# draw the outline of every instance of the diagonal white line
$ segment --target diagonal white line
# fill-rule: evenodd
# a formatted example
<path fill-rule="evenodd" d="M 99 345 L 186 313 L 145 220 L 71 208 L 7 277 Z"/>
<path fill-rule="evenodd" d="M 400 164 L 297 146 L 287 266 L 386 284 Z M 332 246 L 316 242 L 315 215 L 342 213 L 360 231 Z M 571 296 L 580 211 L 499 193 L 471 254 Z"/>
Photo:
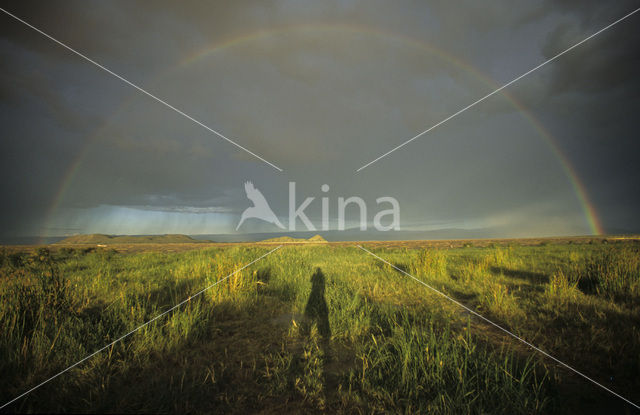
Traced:
<path fill-rule="evenodd" d="M 563 362 L 539 348 L 516 335 L 511 332 L 461 303 L 410 274 L 368 250 L 359 245 L 356 245 L 357 247 L 404 274 L 438 294 L 452 302 L 504 332 L 531 348 L 547 357 L 591 382 L 619 398 L 638 409 L 640 409 L 640 406 L 608 388 Z"/>
<path fill-rule="evenodd" d="M 356 172 L 359 172 L 369 166 L 399 149 L 462 113 L 511 85 L 521 79 L 551 62 L 575 48 L 624 20 L 631 16 L 640 10 L 640 8 L 638 8 L 624 16 L 563 51 L 526 72 L 510 81 L 492 92 L 477 100 L 432 126 L 390 150 L 380 156 L 357 169 Z"/>
<path fill-rule="evenodd" d="M 0 410 L 18 400 L 47 383 L 92 357 L 110 347 L 149 324 L 172 311 L 211 288 L 222 282 L 265 257 L 282 247 L 282 244 L 256 259 L 223 278 L 208 286 L 191 296 L 174 306 L 151 319 L 144 323 L 117 339 L 87 356 L 63 370 L 25 392 L 1 406 L 0 405 Z"/>
<path fill-rule="evenodd" d="M 134 88 L 153 99 L 216 135 L 274 168 L 280 171 L 284 171 L 282 169 L 227 137 L 221 133 L 213 129 L 194 118 L 163 100 L 114 72 L 55 38 L 4 9 L 0 7 L 0 10 L 9 16 L 22 23 L 39 33 L 84 59 Z"/>

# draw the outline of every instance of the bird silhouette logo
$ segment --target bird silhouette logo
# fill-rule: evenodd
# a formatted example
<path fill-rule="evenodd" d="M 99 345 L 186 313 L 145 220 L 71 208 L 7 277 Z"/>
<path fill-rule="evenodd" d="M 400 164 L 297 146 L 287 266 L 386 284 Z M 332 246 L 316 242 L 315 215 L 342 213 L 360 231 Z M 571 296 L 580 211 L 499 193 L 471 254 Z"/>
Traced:
<path fill-rule="evenodd" d="M 244 186 L 247 197 L 253 204 L 253 206 L 249 207 L 242 213 L 240 221 L 236 228 L 237 231 L 246 219 L 254 218 L 262 220 L 275 225 L 284 230 L 285 228 L 270 207 L 264 196 L 253 184 L 254 183 L 247 181 Z"/>

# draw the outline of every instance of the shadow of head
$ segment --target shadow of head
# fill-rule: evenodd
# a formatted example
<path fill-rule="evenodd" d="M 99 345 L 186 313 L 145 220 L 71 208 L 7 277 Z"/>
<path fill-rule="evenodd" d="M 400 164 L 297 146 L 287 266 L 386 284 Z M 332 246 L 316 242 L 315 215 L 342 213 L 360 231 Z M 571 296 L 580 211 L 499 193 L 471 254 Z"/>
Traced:
<path fill-rule="evenodd" d="M 317 267 L 314 273 L 311 278 L 312 286 L 312 293 L 315 292 L 318 294 L 324 295 L 325 285 L 325 277 L 321 269 Z"/>

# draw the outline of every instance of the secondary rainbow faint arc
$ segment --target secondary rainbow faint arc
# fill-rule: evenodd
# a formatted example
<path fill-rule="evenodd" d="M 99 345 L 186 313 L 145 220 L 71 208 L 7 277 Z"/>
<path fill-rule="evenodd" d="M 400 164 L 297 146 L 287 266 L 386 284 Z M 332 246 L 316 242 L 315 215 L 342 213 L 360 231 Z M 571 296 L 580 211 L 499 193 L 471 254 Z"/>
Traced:
<path fill-rule="evenodd" d="M 467 71 L 495 90 L 500 86 L 496 82 L 480 72 L 476 68 L 452 55 L 436 48 L 427 42 L 396 33 L 383 31 L 379 29 L 360 25 L 354 25 L 307 23 L 305 24 L 287 25 L 265 30 L 260 30 L 231 37 L 204 48 L 188 56 L 176 65 L 156 76 L 149 84 L 154 84 L 172 72 L 192 64 L 205 57 L 242 43 L 258 40 L 264 37 L 296 31 L 340 31 L 379 36 L 386 39 L 397 40 L 437 56 L 441 59 Z M 519 102 L 506 91 L 502 89 L 501 93 L 534 128 L 547 144 L 559 162 L 580 204 L 589 228 L 593 235 L 602 235 L 604 231 L 594 206 L 589 199 L 584 185 L 570 162 L 546 128 Z M 61 202 L 72 180 L 85 157 L 91 144 L 100 133 L 106 129 L 114 118 L 130 105 L 138 97 L 138 93 L 132 93 L 104 123 L 92 134 L 65 173 L 47 215 L 46 223 L 48 225 Z"/>

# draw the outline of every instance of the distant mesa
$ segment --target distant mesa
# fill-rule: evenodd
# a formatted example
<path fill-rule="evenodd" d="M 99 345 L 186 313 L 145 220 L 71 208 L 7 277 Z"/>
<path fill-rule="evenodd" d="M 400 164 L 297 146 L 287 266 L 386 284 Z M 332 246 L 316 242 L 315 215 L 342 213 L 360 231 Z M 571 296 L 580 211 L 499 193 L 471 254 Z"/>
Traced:
<path fill-rule="evenodd" d="M 328 241 L 326 239 L 319 235 L 315 235 L 307 240 L 308 242 L 321 243 L 328 243 Z"/>
<path fill-rule="evenodd" d="M 153 235 L 117 235 L 95 234 L 84 234 L 71 236 L 56 242 L 55 245 L 91 245 L 106 246 L 120 244 L 188 244 L 211 243 L 214 241 L 201 239 L 195 239 L 189 236 L 181 234 Z M 285 236 L 258 241 L 264 243 L 298 244 L 302 243 L 325 244 L 329 242 L 320 235 L 316 235 L 308 239 Z"/>
<path fill-rule="evenodd" d="M 198 240 L 186 235 L 180 234 L 154 235 L 142 235 L 138 236 L 122 235 L 88 234 L 90 235 L 73 235 L 55 243 L 58 244 L 87 244 L 107 246 L 113 244 L 163 244 L 200 243 L 209 243 L 212 241 L 204 240 Z"/>
<path fill-rule="evenodd" d="M 327 243 L 329 242 L 320 235 L 316 235 L 308 239 L 302 238 L 294 238 L 289 236 L 285 236 L 268 239 L 259 242 L 266 243 Z"/>

